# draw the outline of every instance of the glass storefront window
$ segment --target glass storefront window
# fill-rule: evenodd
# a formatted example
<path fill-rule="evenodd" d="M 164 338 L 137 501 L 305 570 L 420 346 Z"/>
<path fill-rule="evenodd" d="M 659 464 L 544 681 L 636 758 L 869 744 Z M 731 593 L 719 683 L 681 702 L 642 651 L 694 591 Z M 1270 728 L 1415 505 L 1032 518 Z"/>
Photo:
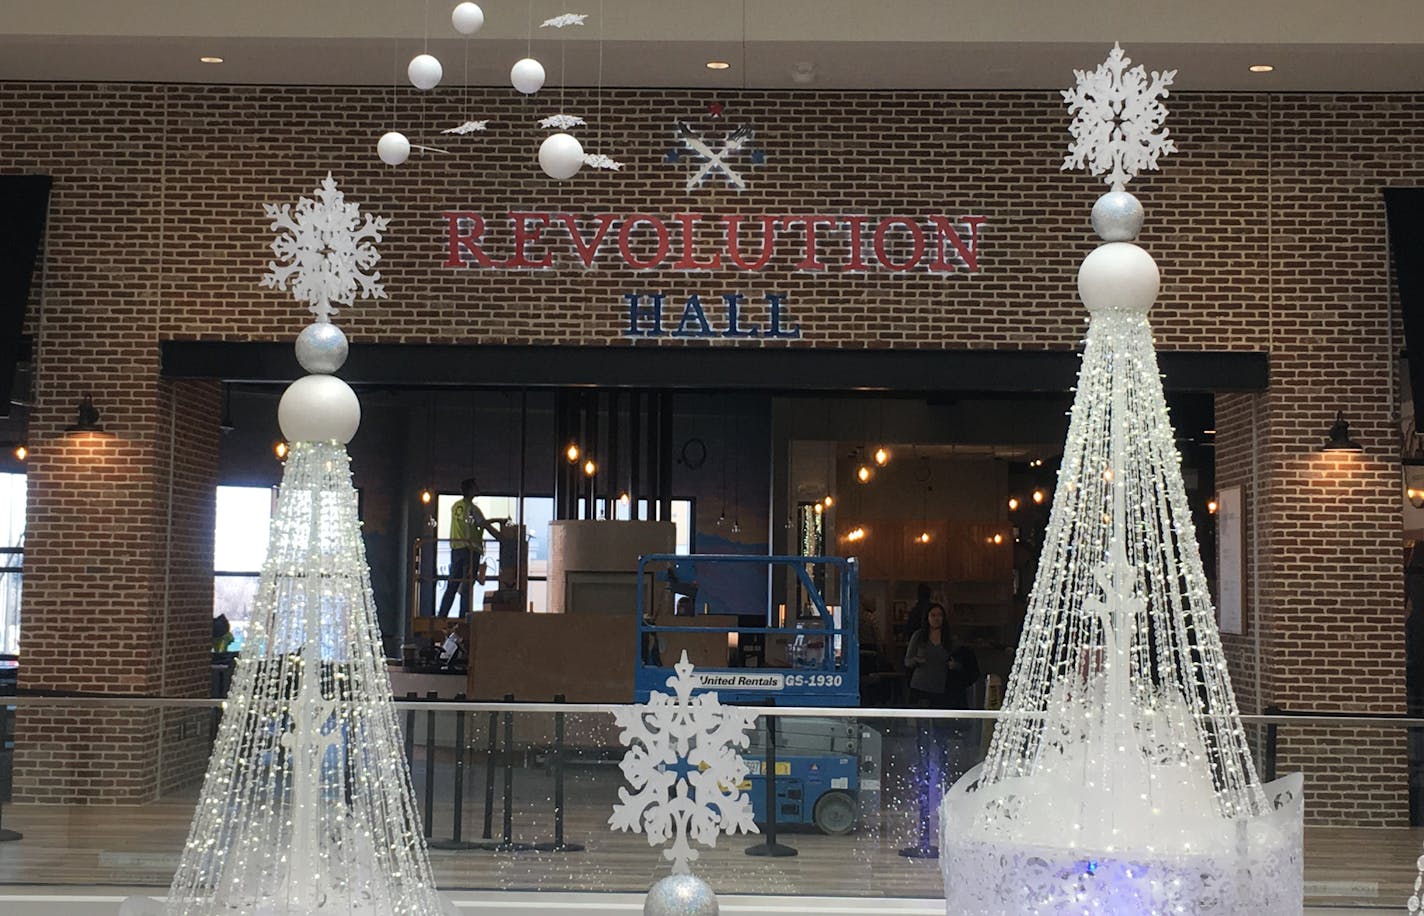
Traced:
<path fill-rule="evenodd" d="M 219 486 L 217 490 L 214 554 L 214 616 L 225 615 L 231 625 L 234 639 L 229 651 L 240 651 L 249 625 L 261 569 L 267 550 L 271 516 L 274 508 L 275 491 L 268 487 Z"/>
<path fill-rule="evenodd" d="M 26 522 L 26 475 L 15 473 L 0 474 L 0 654 L 17 654 L 19 650 L 24 535 Z"/>

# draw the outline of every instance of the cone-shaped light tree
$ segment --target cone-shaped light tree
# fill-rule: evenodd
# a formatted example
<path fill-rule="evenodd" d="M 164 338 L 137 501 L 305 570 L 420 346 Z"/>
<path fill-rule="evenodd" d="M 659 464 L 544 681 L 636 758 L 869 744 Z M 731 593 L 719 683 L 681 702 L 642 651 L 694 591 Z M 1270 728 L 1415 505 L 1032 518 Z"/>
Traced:
<path fill-rule="evenodd" d="M 986 759 L 950 790 L 943 809 L 941 846 L 950 914 L 1045 913 L 1300 913 L 1302 901 L 1299 786 L 1262 787 L 1233 694 L 1184 486 L 1147 315 L 1158 293 L 1159 272 L 1151 256 L 1134 242 L 1143 222 L 1143 207 L 1123 186 L 1131 176 L 1176 147 L 1161 126 L 1167 112 L 1160 102 L 1174 73 L 1144 74 L 1117 49 L 1064 96 L 1077 117 L 1068 163 L 1108 174 L 1112 188 L 1093 207 L 1093 225 L 1104 241 L 1079 268 L 1078 290 L 1091 318 L 1044 546 L 1004 704 Z"/>

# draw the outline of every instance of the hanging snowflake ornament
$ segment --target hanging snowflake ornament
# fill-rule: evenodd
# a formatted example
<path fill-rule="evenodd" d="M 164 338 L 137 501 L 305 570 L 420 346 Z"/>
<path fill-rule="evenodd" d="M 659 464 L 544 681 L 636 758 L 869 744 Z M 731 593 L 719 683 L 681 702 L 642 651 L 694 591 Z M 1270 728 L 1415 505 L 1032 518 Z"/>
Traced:
<path fill-rule="evenodd" d="M 484 120 L 469 120 L 455 127 L 442 130 L 442 134 L 462 135 L 477 132 L 486 131 L 489 123 L 488 119 Z"/>
<path fill-rule="evenodd" d="M 749 124 L 728 129 L 721 139 L 713 138 L 711 130 L 704 132 L 697 130 L 687 119 L 675 121 L 674 135 L 678 143 L 665 154 L 665 160 L 670 163 L 680 163 L 685 155 L 690 157 L 696 165 L 686 181 L 686 189 L 691 192 L 709 178 L 722 177 L 737 191 L 746 190 L 747 182 L 738 159 L 745 156 L 750 165 L 765 164 L 765 152 L 754 145 L 755 131 Z M 724 107 L 719 101 L 708 105 L 709 117 L 715 121 L 723 117 Z"/>
<path fill-rule="evenodd" d="M 1075 70 L 1076 86 L 1061 93 L 1073 118 L 1069 128 L 1072 138 L 1062 169 L 1086 169 L 1093 175 L 1107 175 L 1105 181 L 1115 190 L 1123 190 L 1127 182 L 1143 170 L 1157 170 L 1159 157 L 1176 151 L 1176 146 L 1164 124 L 1168 111 L 1160 101 L 1168 95 L 1177 71 L 1152 72 L 1150 81 L 1143 65 L 1128 70 L 1130 61 L 1116 42 L 1106 60 L 1092 72 Z"/>
<path fill-rule="evenodd" d="M 580 26 L 584 25 L 587 18 L 587 14 L 566 13 L 546 20 L 540 24 L 540 28 L 553 28 L 560 29 L 572 26 Z"/>
<path fill-rule="evenodd" d="M 622 163 L 607 156 L 602 154 L 592 153 L 585 153 L 584 158 L 585 165 L 597 169 L 615 171 L 621 171 L 624 167 Z"/>
<path fill-rule="evenodd" d="M 296 206 L 264 204 L 264 215 L 272 220 L 271 229 L 279 234 L 270 245 L 276 256 L 261 279 L 261 287 L 290 291 L 297 300 L 309 303 L 309 309 L 320 322 L 327 322 L 336 312 L 336 304 L 351 305 L 358 298 L 386 298 L 379 272 L 373 269 L 381 257 L 374 244 L 380 241 L 390 219 L 361 213 L 358 205 L 346 202 L 330 172 L 312 198 L 301 197 Z"/>
<path fill-rule="evenodd" d="M 541 128 L 546 129 L 568 130 L 572 128 L 586 126 L 586 121 L 581 117 L 559 113 L 542 119 L 538 123 Z"/>
<path fill-rule="evenodd" d="M 617 709 L 614 721 L 621 727 L 620 743 L 628 748 L 620 766 L 633 792 L 621 787 L 609 824 L 616 830 L 646 833 L 650 847 L 673 841 L 662 856 L 673 863 L 673 874 L 690 874 L 689 864 L 700 856 L 690 841 L 714 848 L 719 833 L 757 833 L 749 797 L 740 788 L 750 769 L 739 751 L 749 746 L 748 730 L 754 726 L 756 713 L 721 705 L 715 691 L 692 696 L 699 683 L 685 651 L 667 682 L 674 695 L 653 692 L 646 704 Z"/>

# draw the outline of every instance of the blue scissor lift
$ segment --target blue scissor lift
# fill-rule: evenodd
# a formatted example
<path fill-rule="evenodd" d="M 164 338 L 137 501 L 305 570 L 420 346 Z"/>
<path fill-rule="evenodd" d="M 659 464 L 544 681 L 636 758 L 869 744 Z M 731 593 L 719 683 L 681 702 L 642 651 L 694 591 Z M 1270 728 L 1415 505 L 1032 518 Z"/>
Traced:
<path fill-rule="evenodd" d="M 639 558 L 638 581 L 665 588 L 673 605 L 680 596 L 697 596 L 697 571 L 719 566 L 761 566 L 769 576 L 784 575 L 795 585 L 787 605 L 798 608 L 796 626 L 779 626 L 773 601 L 768 599 L 764 626 L 701 626 L 685 617 L 687 625 L 661 626 L 649 620 L 649 589 L 638 589 L 639 625 L 635 687 L 637 702 L 646 702 L 651 691 L 665 692 L 677 658 L 655 658 L 648 648 L 663 634 L 712 633 L 735 636 L 739 645 L 761 644 L 761 665 L 754 667 L 717 666 L 696 668 L 699 689 L 715 689 L 722 703 L 747 706 L 850 707 L 859 706 L 858 565 L 854 558 L 832 557 L 656 554 Z M 830 718 L 793 718 L 782 722 L 782 736 L 776 740 L 776 821 L 781 824 L 813 824 L 825 833 L 842 834 L 852 830 L 863 812 L 879 807 L 880 735 L 858 724 Z M 765 743 L 759 731 L 748 753 L 749 788 L 757 823 L 766 823 Z M 840 624 L 835 620 L 820 584 L 834 576 L 839 585 Z"/>

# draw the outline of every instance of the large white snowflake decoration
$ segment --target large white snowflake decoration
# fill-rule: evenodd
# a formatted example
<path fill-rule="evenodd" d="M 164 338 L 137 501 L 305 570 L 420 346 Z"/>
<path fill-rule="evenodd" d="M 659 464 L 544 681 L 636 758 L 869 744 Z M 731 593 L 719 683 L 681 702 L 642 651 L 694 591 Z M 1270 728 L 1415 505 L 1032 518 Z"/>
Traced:
<path fill-rule="evenodd" d="M 1074 117 L 1069 129 L 1073 139 L 1061 169 L 1085 168 L 1093 175 L 1107 175 L 1105 181 L 1119 191 L 1143 169 L 1156 170 L 1159 157 L 1176 151 L 1175 143 L 1163 125 L 1168 112 L 1160 100 L 1168 95 L 1177 71 L 1152 72 L 1150 81 L 1143 65 L 1127 70 L 1130 61 L 1116 42 L 1107 59 L 1092 72 L 1075 70 L 1077 85 L 1061 93 Z"/>
<path fill-rule="evenodd" d="M 540 24 L 540 28 L 555 28 L 560 29 L 571 26 L 583 26 L 589 14 L 566 13 L 546 20 Z"/>
<path fill-rule="evenodd" d="M 542 119 L 538 122 L 540 127 L 546 129 L 553 129 L 566 130 L 577 127 L 586 126 L 586 121 L 582 117 L 560 113 Z"/>
<path fill-rule="evenodd" d="M 584 163 L 592 168 L 604 170 L 617 171 L 621 171 L 624 167 L 622 163 L 606 155 L 597 153 L 585 153 L 584 158 Z"/>
<path fill-rule="evenodd" d="M 720 833 L 757 833 L 749 797 L 740 788 L 749 771 L 740 751 L 749 745 L 748 731 L 755 723 L 756 714 L 740 708 L 722 706 L 715 691 L 691 696 L 698 683 L 685 650 L 667 683 L 676 695 L 653 692 L 646 704 L 615 710 L 615 722 L 621 727 L 620 743 L 629 748 L 620 766 L 633 792 L 621 787 L 609 824 L 618 831 L 646 832 L 651 847 L 673 842 L 663 853 L 677 875 L 689 873 L 689 863 L 700 856 L 688 839 L 713 848 Z"/>
<path fill-rule="evenodd" d="M 443 134 L 462 135 L 474 132 L 486 131 L 489 123 L 489 119 L 482 120 L 468 120 L 455 127 L 445 129 L 440 132 Z"/>
<path fill-rule="evenodd" d="M 279 234 L 270 245 L 277 259 L 269 263 L 260 286 L 281 290 L 290 289 L 295 298 L 310 304 L 309 309 L 320 321 L 328 321 L 336 312 L 335 304 L 350 305 L 358 298 L 386 298 L 379 272 L 372 270 L 381 257 L 374 244 L 380 241 L 390 219 L 361 213 L 358 205 L 346 202 L 330 172 L 312 198 L 301 197 L 296 206 L 264 204 L 264 214 L 272 220 L 271 229 Z"/>

